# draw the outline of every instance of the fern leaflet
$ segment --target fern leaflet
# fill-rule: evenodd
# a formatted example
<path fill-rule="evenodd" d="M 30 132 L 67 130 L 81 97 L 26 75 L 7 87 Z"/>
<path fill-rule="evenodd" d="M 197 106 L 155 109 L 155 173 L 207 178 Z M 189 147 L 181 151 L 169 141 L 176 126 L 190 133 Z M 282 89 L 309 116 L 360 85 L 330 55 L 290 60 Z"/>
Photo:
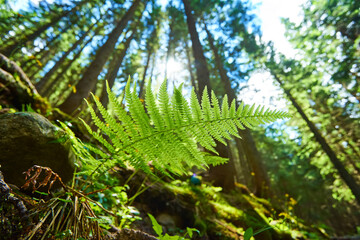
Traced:
<path fill-rule="evenodd" d="M 83 122 L 90 134 L 104 146 L 106 150 L 101 153 L 92 147 L 86 147 L 96 153 L 105 161 L 111 161 L 109 165 L 117 163 L 122 165 L 129 164 L 137 169 L 141 169 L 148 173 L 152 173 L 150 165 L 166 175 L 184 173 L 189 167 L 196 166 L 200 168 L 206 168 L 209 164 L 214 165 L 223 164 L 227 160 L 198 150 L 198 144 L 215 153 L 216 141 L 224 143 L 233 136 L 240 137 L 237 129 L 251 128 L 259 124 L 267 123 L 275 120 L 291 117 L 287 112 L 265 109 L 265 106 L 246 105 L 242 102 L 236 110 L 235 100 L 229 105 L 226 94 L 224 97 L 221 106 L 213 91 L 209 97 L 205 88 L 200 104 L 194 91 L 192 91 L 189 103 L 182 94 L 182 86 L 174 89 L 173 96 L 168 95 L 166 81 L 161 85 L 158 96 L 154 95 L 149 82 L 146 88 L 144 105 L 137 96 L 135 85 L 131 91 L 130 79 L 125 89 L 125 105 L 122 105 L 111 91 L 107 84 L 107 89 L 110 104 L 114 107 L 116 115 L 111 115 L 101 104 L 97 98 L 93 96 L 94 101 L 103 120 L 100 120 L 92 106 L 88 103 L 89 109 L 93 120 L 98 129 L 95 133 L 84 120 Z"/>

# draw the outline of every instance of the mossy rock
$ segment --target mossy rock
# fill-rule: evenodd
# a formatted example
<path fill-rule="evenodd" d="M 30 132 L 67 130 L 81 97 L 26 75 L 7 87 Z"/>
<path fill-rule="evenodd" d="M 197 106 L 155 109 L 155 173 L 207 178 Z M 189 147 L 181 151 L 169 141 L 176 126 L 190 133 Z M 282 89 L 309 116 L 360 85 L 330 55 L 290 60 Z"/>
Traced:
<path fill-rule="evenodd" d="M 50 168 L 62 178 L 63 182 L 67 182 L 73 177 L 74 167 L 74 155 L 70 149 L 70 145 L 60 140 L 66 135 L 63 131 L 54 125 L 44 117 L 36 113 L 24 112 L 18 112 L 16 113 L 9 113 L 0 115 L 0 158 L 1 170 L 4 175 L 5 181 L 20 187 L 25 183 L 25 176 L 23 173 L 33 166 L 37 165 Z"/>

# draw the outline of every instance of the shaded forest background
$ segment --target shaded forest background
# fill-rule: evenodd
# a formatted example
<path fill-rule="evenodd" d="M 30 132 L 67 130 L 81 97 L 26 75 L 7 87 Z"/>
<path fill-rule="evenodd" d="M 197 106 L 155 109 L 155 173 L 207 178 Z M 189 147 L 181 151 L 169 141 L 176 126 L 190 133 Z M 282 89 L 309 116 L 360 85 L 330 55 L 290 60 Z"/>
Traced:
<path fill-rule="evenodd" d="M 186 90 L 193 86 L 200 95 L 206 86 L 220 97 L 226 93 L 230 100 L 249 102 L 241 97 L 247 90 L 247 83 L 253 72 L 270 72 L 275 85 L 284 93 L 280 97 L 286 99 L 288 110 L 293 116 L 290 120 L 261 127 L 251 131 L 247 129 L 239 131 L 242 138 L 229 141 L 227 146 L 218 143 L 217 150 L 221 157 L 230 158 L 227 164 L 209 168 L 208 175 L 214 185 L 222 187 L 224 191 L 230 191 L 238 184 L 243 184 L 254 194 L 281 205 L 292 215 L 302 218 L 309 224 L 317 224 L 340 234 L 359 233 L 360 175 L 360 114 L 359 110 L 360 92 L 360 1 L 352 0 L 327 1 L 317 0 L 308 1 L 303 7 L 303 20 L 299 25 L 283 19 L 286 29 L 286 35 L 298 52 L 293 58 L 286 57 L 275 50 L 271 42 L 267 43 L 261 40 L 261 32 L 250 1 L 195 0 L 169 1 L 166 6 L 155 0 L 93 0 L 89 1 L 56 1 L 50 4 L 45 1 L 14 12 L 7 1 L 2 2 L 0 10 L 0 52 L 18 64 L 29 78 L 34 92 L 47 99 L 46 106 L 33 105 L 32 109 L 37 109 L 45 115 L 49 114 L 52 106 L 71 116 L 91 120 L 83 100 L 93 92 L 105 107 L 108 103 L 105 85 L 105 79 L 114 92 L 120 93 L 130 76 L 132 81 L 137 82 L 138 96 L 144 98 L 144 83 L 151 80 L 155 87 L 166 78 L 169 82 L 168 88 L 183 82 Z M 7 95 L 5 81 L 0 81 L 0 108 L 16 108 L 21 110 L 23 102 L 9 101 L 16 96 Z M 4 80 L 6 76 L 0 73 L 0 78 Z"/>

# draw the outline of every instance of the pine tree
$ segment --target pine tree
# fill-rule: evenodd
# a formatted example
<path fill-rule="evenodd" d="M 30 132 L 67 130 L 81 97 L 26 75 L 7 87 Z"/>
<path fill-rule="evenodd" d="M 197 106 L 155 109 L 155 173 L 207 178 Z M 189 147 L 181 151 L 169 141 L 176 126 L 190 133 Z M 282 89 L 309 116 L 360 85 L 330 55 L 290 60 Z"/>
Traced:
<path fill-rule="evenodd" d="M 98 50 L 94 61 L 92 61 L 90 65 L 79 81 L 76 87 L 77 87 L 78 91 L 72 92 L 68 98 L 58 107 L 66 113 L 71 114 L 79 107 L 82 102 L 84 98 L 87 98 L 91 91 L 97 83 L 98 77 L 103 67 L 110 56 L 120 35 L 123 31 L 129 21 L 132 19 L 135 12 L 141 4 L 141 0 L 135 0 L 132 5 L 109 35 L 107 40 L 105 44 Z"/>

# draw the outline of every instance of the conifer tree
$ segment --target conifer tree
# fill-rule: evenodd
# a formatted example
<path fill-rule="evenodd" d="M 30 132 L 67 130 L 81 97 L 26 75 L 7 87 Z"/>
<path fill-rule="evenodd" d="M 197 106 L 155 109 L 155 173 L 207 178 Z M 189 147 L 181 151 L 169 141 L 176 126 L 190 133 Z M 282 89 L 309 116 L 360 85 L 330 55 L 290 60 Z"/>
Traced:
<path fill-rule="evenodd" d="M 273 58 L 274 56 L 272 55 L 270 60 L 267 65 L 273 77 L 277 81 L 284 92 L 302 118 L 306 123 L 309 128 L 314 135 L 316 142 L 320 144 L 321 148 L 326 154 L 338 172 L 342 179 L 351 190 L 357 201 L 360 205 L 360 186 L 354 178 L 348 171 L 340 160 L 335 152 L 322 135 L 319 130 L 315 125 L 309 118 L 298 102 L 294 97 L 289 89 L 284 84 L 280 77 L 279 70 L 275 67 L 279 64 L 276 64 Z M 280 70 L 280 73 L 285 77 L 289 76 L 290 72 L 285 72 Z"/>
<path fill-rule="evenodd" d="M 133 17 L 135 12 L 141 4 L 141 0 L 135 0 L 132 5 L 121 19 L 113 30 L 109 35 L 107 40 L 103 46 L 99 48 L 95 57 L 78 83 L 77 86 L 78 91 L 72 92 L 68 98 L 58 107 L 66 113 L 71 114 L 79 107 L 82 102 L 84 98 L 87 98 L 91 91 L 97 83 L 98 77 L 103 67 L 110 56 L 120 35 L 123 31 L 128 23 Z"/>
<path fill-rule="evenodd" d="M 81 6 L 85 4 L 87 1 L 81 1 L 75 6 L 70 10 L 64 10 L 60 13 L 52 17 L 48 23 L 41 25 L 34 31 L 29 34 L 19 37 L 10 44 L 1 49 L 0 48 L 0 52 L 1 52 L 7 56 L 9 56 L 15 52 L 16 51 L 20 49 L 23 42 L 34 41 L 42 33 L 59 22 L 62 19 L 78 10 Z"/>

